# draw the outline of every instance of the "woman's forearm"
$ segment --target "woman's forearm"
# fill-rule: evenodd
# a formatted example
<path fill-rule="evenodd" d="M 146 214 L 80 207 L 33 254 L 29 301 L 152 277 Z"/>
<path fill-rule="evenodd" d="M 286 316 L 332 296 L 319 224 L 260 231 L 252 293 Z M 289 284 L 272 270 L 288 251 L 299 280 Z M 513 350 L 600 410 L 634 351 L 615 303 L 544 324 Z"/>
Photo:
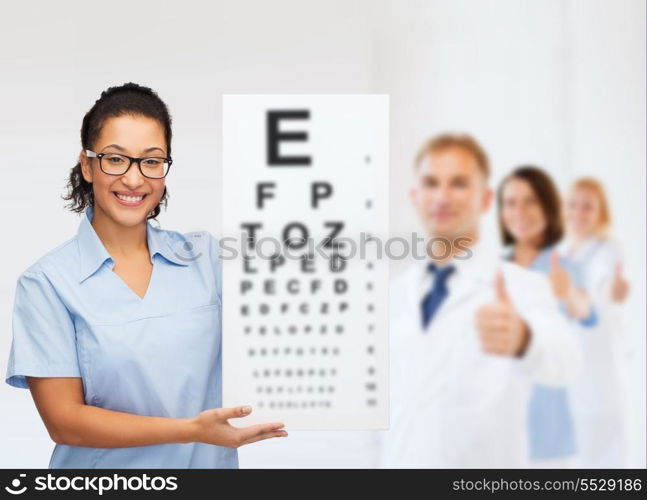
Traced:
<path fill-rule="evenodd" d="M 177 418 L 144 416 L 110 410 L 84 404 L 82 405 L 72 405 L 60 416 L 57 428 L 50 432 L 52 439 L 59 444 L 87 447 L 110 448 L 132 447 L 168 443 L 187 443 L 195 440 L 196 432 L 195 420 L 191 418 Z"/>
<path fill-rule="evenodd" d="M 270 438 L 288 436 L 281 421 L 240 427 L 231 425 L 230 418 L 235 421 L 250 414 L 252 410 L 248 405 L 228 408 L 214 408 L 203 410 L 193 417 L 179 418 L 138 415 L 96 407 L 85 403 L 81 377 L 32 377 L 26 379 L 38 410 L 52 439 L 59 444 L 83 447 L 102 448 L 125 448 L 170 443 L 187 443 L 196 442 L 233 448 Z"/>

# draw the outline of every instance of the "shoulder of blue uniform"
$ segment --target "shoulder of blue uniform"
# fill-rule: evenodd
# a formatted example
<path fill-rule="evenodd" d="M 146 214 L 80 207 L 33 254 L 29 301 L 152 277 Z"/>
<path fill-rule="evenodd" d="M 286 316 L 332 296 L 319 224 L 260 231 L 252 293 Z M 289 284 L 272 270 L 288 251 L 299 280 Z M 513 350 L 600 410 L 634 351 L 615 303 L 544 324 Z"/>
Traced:
<path fill-rule="evenodd" d="M 157 236 L 163 240 L 169 253 L 168 257 L 182 264 L 189 264 L 196 261 L 204 255 L 209 255 L 212 237 L 208 231 L 195 231 L 183 232 L 152 227 L 157 232 Z"/>
<path fill-rule="evenodd" d="M 75 235 L 41 256 L 21 273 L 21 275 L 28 274 L 41 273 L 47 275 L 59 272 L 69 266 L 75 266 L 78 261 L 78 248 L 76 244 L 77 237 Z"/>

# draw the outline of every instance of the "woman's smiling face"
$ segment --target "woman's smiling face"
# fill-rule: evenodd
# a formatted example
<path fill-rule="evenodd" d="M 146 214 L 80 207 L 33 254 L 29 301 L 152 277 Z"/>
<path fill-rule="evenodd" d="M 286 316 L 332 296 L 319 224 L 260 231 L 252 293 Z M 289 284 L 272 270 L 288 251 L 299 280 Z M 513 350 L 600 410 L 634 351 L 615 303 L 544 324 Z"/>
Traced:
<path fill-rule="evenodd" d="M 516 242 L 540 245 L 547 226 L 547 222 L 540 202 L 529 182 L 523 179 L 513 178 L 507 180 L 503 188 L 502 197 L 501 216 L 505 228 Z"/>
<path fill-rule="evenodd" d="M 576 188 L 571 190 L 566 203 L 565 214 L 565 218 L 569 231 L 575 236 L 579 238 L 584 238 L 596 234 L 599 229 L 602 216 L 602 209 L 600 199 L 594 190 L 586 188 Z"/>
<path fill-rule="evenodd" d="M 95 213 L 102 212 L 117 224 L 125 226 L 134 226 L 146 220 L 147 216 L 159 203 L 164 193 L 165 179 L 152 179 L 143 176 L 135 161 L 124 175 L 108 175 L 101 170 L 98 158 L 88 158 L 83 151 L 81 155 L 81 166 L 84 179 L 93 184 L 94 205 Z M 127 114 L 107 119 L 101 128 L 100 135 L 92 146 L 94 153 L 115 153 L 135 157 L 145 157 L 150 156 L 167 157 L 167 147 L 163 125 L 157 120 L 140 115 Z M 124 200 L 124 196 L 130 197 Z"/>

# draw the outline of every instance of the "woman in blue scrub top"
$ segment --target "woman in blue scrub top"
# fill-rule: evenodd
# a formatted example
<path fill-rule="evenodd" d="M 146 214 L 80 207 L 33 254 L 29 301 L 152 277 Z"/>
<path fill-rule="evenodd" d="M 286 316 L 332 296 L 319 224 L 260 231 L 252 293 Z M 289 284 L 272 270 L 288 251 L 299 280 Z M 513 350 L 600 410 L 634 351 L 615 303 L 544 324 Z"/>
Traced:
<path fill-rule="evenodd" d="M 563 235 L 563 226 L 559 193 L 549 176 L 539 168 L 527 166 L 518 168 L 508 175 L 501 184 L 498 193 L 499 220 L 503 242 L 506 247 L 505 258 L 530 269 L 547 274 L 556 297 L 565 314 L 582 327 L 593 327 L 597 321 L 596 314 L 588 295 L 584 291 L 581 276 L 575 262 L 557 255 L 556 247 Z M 537 384 L 533 387 L 528 414 L 529 443 L 531 463 L 535 466 L 560 468 L 573 466 L 576 453 L 576 437 L 567 388 L 553 388 Z"/>
<path fill-rule="evenodd" d="M 80 160 L 70 173 L 68 199 L 72 210 L 83 214 L 77 234 L 39 259 L 18 277 L 13 318 L 13 339 L 5 382 L 17 388 L 29 388 L 46 428 L 56 444 L 49 464 L 50 468 L 237 468 L 237 447 L 265 439 L 287 435 L 281 422 L 242 427 L 234 426 L 227 421 L 249 415 L 251 407 L 221 408 L 221 360 L 222 274 L 217 240 L 206 231 L 185 234 L 153 226 L 148 220 L 156 218 L 167 199 L 165 179 L 171 165 L 171 118 L 165 104 L 151 89 L 130 83 L 105 90 L 82 120 Z"/>

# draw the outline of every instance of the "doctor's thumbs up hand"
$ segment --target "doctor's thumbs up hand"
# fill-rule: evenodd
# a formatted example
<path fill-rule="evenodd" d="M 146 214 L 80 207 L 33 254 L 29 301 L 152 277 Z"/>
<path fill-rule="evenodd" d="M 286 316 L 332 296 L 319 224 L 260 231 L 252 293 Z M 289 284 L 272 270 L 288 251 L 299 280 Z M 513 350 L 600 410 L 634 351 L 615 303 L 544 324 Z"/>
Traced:
<path fill-rule="evenodd" d="M 573 292 L 573 285 L 567 270 L 561 266 L 558 253 L 554 251 L 551 255 L 550 260 L 550 271 L 548 276 L 552 287 L 553 292 L 556 298 L 563 301 L 569 299 Z"/>
<path fill-rule="evenodd" d="M 628 294 L 629 290 L 629 283 L 623 277 L 622 270 L 622 266 L 619 262 L 615 268 L 612 282 L 611 287 L 611 296 L 613 301 L 618 303 L 623 302 L 626 298 Z"/>
<path fill-rule="evenodd" d="M 505 284 L 503 275 L 499 269 L 495 278 L 495 285 L 496 299 L 493 303 L 482 306 L 476 313 L 476 326 L 483 351 L 490 354 L 509 356 L 521 356 L 525 351 L 530 335 L 527 325 L 517 313 L 508 295 Z"/>
<path fill-rule="evenodd" d="M 189 442 L 199 442 L 235 448 L 269 438 L 288 436 L 284 428 L 284 424 L 279 422 L 253 425 L 245 427 L 235 427 L 228 423 L 228 419 L 244 417 L 251 413 L 251 406 L 241 406 L 230 408 L 219 408 L 206 410 L 189 420 L 190 430 Z"/>

